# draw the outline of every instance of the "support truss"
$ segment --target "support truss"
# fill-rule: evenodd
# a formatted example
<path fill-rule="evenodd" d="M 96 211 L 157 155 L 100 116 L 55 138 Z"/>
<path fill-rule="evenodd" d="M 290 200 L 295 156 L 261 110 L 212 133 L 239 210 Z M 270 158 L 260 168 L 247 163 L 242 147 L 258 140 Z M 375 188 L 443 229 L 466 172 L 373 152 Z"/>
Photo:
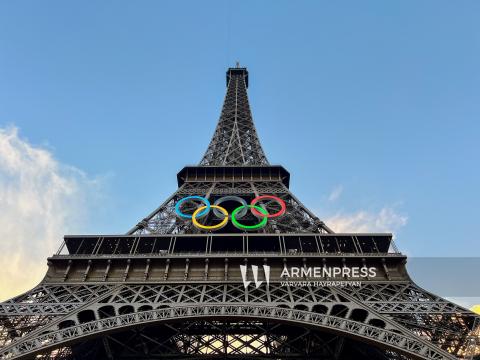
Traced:
<path fill-rule="evenodd" d="M 205 154 L 199 164 L 203 166 L 220 165 L 230 166 L 228 165 L 269 165 L 261 145 L 253 122 L 247 94 L 248 73 L 246 69 L 230 69 L 227 75 L 228 83 L 227 90 L 221 115 L 212 139 Z"/>

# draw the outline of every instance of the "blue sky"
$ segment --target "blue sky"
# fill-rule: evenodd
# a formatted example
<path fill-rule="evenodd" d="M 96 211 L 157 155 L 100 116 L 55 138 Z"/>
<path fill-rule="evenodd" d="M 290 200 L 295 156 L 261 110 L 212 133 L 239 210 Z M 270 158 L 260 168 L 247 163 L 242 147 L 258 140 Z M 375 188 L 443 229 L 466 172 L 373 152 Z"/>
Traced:
<path fill-rule="evenodd" d="M 74 230 L 81 233 L 125 233 L 176 189 L 176 172 L 187 164 L 197 164 L 210 141 L 220 111 L 225 89 L 225 69 L 238 61 L 250 70 L 250 100 L 257 128 L 270 163 L 282 164 L 292 173 L 291 190 L 321 218 L 355 227 L 364 220 L 372 230 L 394 230 L 398 246 L 412 256 L 479 256 L 478 218 L 480 213 L 479 126 L 480 110 L 480 3 L 475 1 L 339 1 L 242 1 L 190 1 L 105 1 L 101 2 L 27 1 L 0 2 L 0 129 L 18 128 L 18 140 L 49 153 L 60 168 L 74 168 L 85 183 L 96 183 L 92 202 L 79 202 L 84 220 Z"/>

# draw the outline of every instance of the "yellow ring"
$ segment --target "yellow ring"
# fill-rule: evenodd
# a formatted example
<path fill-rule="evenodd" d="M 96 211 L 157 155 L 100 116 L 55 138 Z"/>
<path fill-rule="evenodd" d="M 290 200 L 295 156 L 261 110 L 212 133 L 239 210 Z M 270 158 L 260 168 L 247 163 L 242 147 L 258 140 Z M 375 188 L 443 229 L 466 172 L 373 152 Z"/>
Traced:
<path fill-rule="evenodd" d="M 196 218 L 197 214 L 203 210 L 207 208 L 207 206 L 203 206 L 196 209 L 194 213 L 192 215 L 192 221 L 195 227 L 206 230 L 216 230 L 221 228 L 227 223 L 229 218 L 228 213 L 228 211 L 224 208 L 220 206 L 216 205 L 210 205 L 210 208 L 212 208 L 220 210 L 225 216 L 225 217 L 219 224 L 210 226 L 203 225 L 198 222 Z"/>

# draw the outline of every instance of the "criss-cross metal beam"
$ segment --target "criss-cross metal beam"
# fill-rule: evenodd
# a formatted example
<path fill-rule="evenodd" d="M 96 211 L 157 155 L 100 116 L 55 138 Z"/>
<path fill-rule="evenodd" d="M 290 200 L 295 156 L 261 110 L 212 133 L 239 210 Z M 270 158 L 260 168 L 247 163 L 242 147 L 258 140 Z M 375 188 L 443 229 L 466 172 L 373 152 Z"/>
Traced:
<path fill-rule="evenodd" d="M 247 94 L 248 78 L 248 72 L 246 68 L 234 68 L 227 71 L 227 90 L 220 118 L 211 141 L 204 156 L 199 164 L 204 166 L 221 165 L 228 166 L 235 165 L 239 166 L 246 165 L 268 165 L 268 161 L 263 150 L 254 125 Z"/>

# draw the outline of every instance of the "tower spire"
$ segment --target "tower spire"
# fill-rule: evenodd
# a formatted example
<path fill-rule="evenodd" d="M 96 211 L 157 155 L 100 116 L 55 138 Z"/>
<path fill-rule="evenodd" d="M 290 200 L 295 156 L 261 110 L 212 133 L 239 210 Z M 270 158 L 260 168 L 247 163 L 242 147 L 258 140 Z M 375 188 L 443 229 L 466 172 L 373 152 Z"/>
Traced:
<path fill-rule="evenodd" d="M 220 118 L 211 141 L 204 156 L 200 162 L 200 165 L 210 166 L 213 165 L 219 166 L 258 165 L 267 165 L 269 164 L 261 145 L 254 125 L 247 94 L 248 82 L 248 72 L 246 68 L 240 68 L 237 61 L 237 67 L 228 69 L 226 74 L 227 84 L 227 89 Z"/>

